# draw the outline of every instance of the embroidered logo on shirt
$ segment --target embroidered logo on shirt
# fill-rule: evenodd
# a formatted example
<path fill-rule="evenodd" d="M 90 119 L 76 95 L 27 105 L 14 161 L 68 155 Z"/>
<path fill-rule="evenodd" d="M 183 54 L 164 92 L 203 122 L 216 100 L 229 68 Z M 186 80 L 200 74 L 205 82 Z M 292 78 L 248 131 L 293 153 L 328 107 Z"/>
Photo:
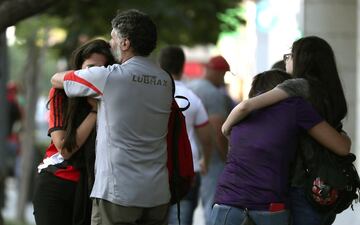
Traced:
<path fill-rule="evenodd" d="M 132 81 L 135 82 L 142 83 L 146 84 L 153 85 L 167 86 L 167 81 L 162 79 L 157 79 L 157 77 L 156 76 L 148 75 L 132 75 Z"/>

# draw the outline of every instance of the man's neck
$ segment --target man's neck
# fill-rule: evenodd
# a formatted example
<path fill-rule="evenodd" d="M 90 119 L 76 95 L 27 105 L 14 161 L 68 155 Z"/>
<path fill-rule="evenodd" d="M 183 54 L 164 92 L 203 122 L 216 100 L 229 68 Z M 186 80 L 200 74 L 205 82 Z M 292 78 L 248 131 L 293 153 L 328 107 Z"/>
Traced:
<path fill-rule="evenodd" d="M 218 87 L 216 84 L 216 83 L 212 77 L 210 76 L 205 76 L 204 79 L 208 80 L 210 83 L 216 87 Z"/>
<path fill-rule="evenodd" d="M 127 51 L 126 52 L 122 52 L 122 54 L 119 60 L 119 61 L 121 64 L 125 62 L 131 58 L 135 56 L 136 56 L 133 52 Z"/>

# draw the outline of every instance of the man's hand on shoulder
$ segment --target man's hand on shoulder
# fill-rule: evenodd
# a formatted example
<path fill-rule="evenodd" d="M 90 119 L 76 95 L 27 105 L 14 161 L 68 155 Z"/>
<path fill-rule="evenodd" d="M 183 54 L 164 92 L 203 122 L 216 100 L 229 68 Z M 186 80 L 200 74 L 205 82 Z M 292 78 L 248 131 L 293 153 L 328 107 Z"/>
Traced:
<path fill-rule="evenodd" d="M 63 89 L 64 79 L 65 76 L 67 72 L 68 72 L 70 71 L 66 71 L 62 72 L 59 72 L 54 74 L 51 79 L 51 83 L 54 88 Z"/>

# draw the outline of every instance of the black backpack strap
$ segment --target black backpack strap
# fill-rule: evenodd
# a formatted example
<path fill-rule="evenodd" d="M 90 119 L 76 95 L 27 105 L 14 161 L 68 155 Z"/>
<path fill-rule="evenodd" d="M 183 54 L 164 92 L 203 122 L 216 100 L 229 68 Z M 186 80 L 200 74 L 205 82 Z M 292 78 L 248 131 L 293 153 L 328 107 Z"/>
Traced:
<path fill-rule="evenodd" d="M 176 85 L 175 87 L 175 82 L 172 76 L 168 71 L 164 70 L 169 76 L 171 80 L 172 86 L 172 92 L 174 99 L 182 99 L 187 101 L 187 105 L 185 107 L 181 108 L 179 106 L 180 111 L 182 112 L 186 110 L 190 107 L 190 103 L 187 97 L 179 95 L 175 96 L 174 97 L 175 93 L 175 91 Z"/>
<path fill-rule="evenodd" d="M 182 96 L 178 95 L 173 98 L 177 99 L 181 99 L 187 101 L 187 105 L 186 106 L 181 108 L 179 106 L 180 111 L 182 112 L 186 110 L 190 107 L 190 103 L 188 99 L 189 98 L 187 98 L 184 96 Z"/>
<path fill-rule="evenodd" d="M 176 95 L 175 94 L 175 83 L 173 78 L 171 74 L 166 70 L 164 70 L 169 76 L 171 80 L 172 86 L 172 96 Z"/>

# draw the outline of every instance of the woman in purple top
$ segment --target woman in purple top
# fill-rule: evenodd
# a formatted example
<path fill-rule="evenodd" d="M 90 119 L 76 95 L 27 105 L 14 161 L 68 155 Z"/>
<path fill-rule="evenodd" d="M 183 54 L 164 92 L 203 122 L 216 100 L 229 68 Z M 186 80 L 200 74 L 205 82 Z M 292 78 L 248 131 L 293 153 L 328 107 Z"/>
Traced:
<path fill-rule="evenodd" d="M 250 112 L 276 103 L 292 96 L 303 96 L 312 104 L 317 111 L 331 126 L 341 130 L 341 124 L 347 113 L 347 106 L 343 88 L 341 84 L 336 64 L 334 53 L 330 45 L 324 39 L 314 36 L 301 38 L 293 43 L 291 53 L 283 55 L 286 66 L 286 71 L 291 74 L 295 79 L 288 80 L 279 85 L 275 88 L 254 98 L 249 99 L 240 103 L 230 114 L 227 121 L 223 125 L 223 133 L 227 134 L 231 130 L 231 126 L 238 122 Z M 291 175 L 291 205 L 292 221 L 293 225 L 327 225 L 332 224 L 336 215 L 317 211 L 307 200 L 303 189 L 305 181 L 305 171 L 303 159 L 310 163 L 313 161 L 317 151 L 323 148 L 308 135 L 302 135 L 299 143 L 297 155 Z M 338 151 L 330 148 L 328 149 L 339 155 L 348 155 L 349 149 L 345 151 Z"/>
<path fill-rule="evenodd" d="M 277 225 L 289 224 L 289 176 L 290 164 L 294 161 L 298 138 L 302 132 L 306 132 L 320 143 L 329 148 L 339 152 L 349 151 L 350 143 L 348 139 L 340 134 L 324 121 L 304 98 L 292 97 L 272 106 L 251 113 L 246 119 L 232 127 L 230 139 L 230 149 L 224 171 L 219 179 L 215 199 L 215 204 L 213 208 L 212 219 L 214 225 L 230 225 L 241 224 L 245 218 L 244 210 L 248 209 L 250 217 L 258 225 L 272 224 Z M 278 84 L 291 77 L 287 73 L 277 70 L 270 70 L 255 76 L 249 96 L 250 98 L 272 89 Z"/>

